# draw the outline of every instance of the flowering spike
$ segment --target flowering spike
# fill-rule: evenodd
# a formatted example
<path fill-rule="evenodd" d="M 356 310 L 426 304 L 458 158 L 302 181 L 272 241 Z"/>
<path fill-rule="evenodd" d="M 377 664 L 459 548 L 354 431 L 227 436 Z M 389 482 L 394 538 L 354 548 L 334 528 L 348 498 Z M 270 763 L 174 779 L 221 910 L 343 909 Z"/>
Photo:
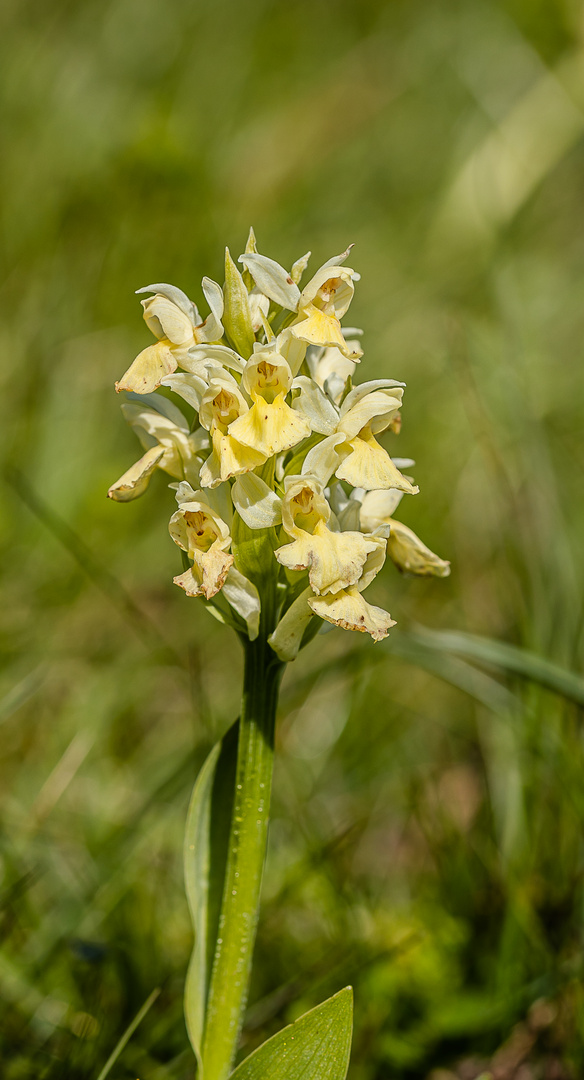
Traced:
<path fill-rule="evenodd" d="M 300 291 L 299 284 L 310 255 L 297 260 L 290 271 L 258 252 L 253 228 L 241 258 L 242 274 L 226 248 L 224 289 L 209 277 L 202 278 L 202 291 L 210 312 L 204 320 L 184 291 L 164 282 L 141 288 L 145 322 L 157 341 L 141 352 L 115 388 L 134 392 L 122 409 L 144 447 L 144 455 L 109 489 L 108 496 L 119 503 L 142 495 L 157 467 L 173 477 L 178 506 L 169 525 L 172 538 L 183 550 L 190 565 L 173 579 L 191 597 L 202 597 L 218 615 L 252 641 L 258 638 L 282 661 L 291 661 L 322 620 L 345 629 L 368 633 L 376 642 L 386 636 L 393 623 L 388 613 L 367 603 L 362 594 L 389 559 L 402 571 L 424 576 L 447 577 L 450 564 L 436 555 L 393 514 L 404 494 L 417 494 L 418 488 L 405 472 L 414 462 L 391 457 L 380 438 L 394 439 L 400 430 L 404 383 L 386 378 L 353 384 L 362 354 L 360 330 L 342 326 L 360 275 L 344 264 L 352 248 L 326 261 Z M 156 390 L 162 386 L 188 405 L 189 417 Z"/>

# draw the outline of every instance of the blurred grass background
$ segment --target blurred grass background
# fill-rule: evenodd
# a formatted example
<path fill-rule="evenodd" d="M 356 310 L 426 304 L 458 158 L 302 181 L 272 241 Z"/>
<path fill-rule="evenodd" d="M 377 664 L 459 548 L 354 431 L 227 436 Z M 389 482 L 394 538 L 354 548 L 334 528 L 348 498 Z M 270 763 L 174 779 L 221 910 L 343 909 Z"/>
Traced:
<path fill-rule="evenodd" d="M 356 987 L 356 1024 L 351 1080 L 471 1080 L 489 1069 L 496 1080 L 553 1080 L 581 1076 L 584 1067 L 582 738 L 577 684 L 547 679 L 538 657 L 577 673 L 582 657 L 584 227 L 584 20 L 581 0 L 415 0 L 195 2 L 184 0 L 5 0 L 0 15 L 2 107 L 1 443 L 4 466 L 0 516 L 1 734 L 0 1057 L 5 1080 L 95 1078 L 121 1035 L 156 986 L 162 991 L 109 1075 L 120 1080 L 163 1080 L 193 1076 L 182 1016 L 182 987 L 191 941 L 181 870 L 182 832 L 189 790 L 211 742 L 237 714 L 239 665 L 237 642 L 170 583 L 179 566 L 166 526 L 174 502 L 161 473 L 140 501 L 121 507 L 105 500 L 106 487 L 136 458 L 136 445 L 120 414 L 112 383 L 149 339 L 133 290 L 152 281 L 172 281 L 198 300 L 202 274 L 222 280 L 223 246 L 238 254 L 253 223 L 261 250 L 288 265 L 310 246 L 313 268 L 351 242 L 361 279 L 350 320 L 366 329 L 363 378 L 387 374 L 408 382 L 399 453 L 416 459 L 421 495 L 403 503 L 403 519 L 454 566 L 449 581 L 401 579 L 390 565 L 372 591 L 399 621 L 388 642 L 375 647 L 339 630 L 319 638 L 286 675 L 281 713 L 273 827 L 244 1051 L 349 981 Z M 523 652 L 485 663 L 474 639 L 439 636 L 445 630 L 492 638 L 530 652 L 530 678 L 520 677 Z"/>

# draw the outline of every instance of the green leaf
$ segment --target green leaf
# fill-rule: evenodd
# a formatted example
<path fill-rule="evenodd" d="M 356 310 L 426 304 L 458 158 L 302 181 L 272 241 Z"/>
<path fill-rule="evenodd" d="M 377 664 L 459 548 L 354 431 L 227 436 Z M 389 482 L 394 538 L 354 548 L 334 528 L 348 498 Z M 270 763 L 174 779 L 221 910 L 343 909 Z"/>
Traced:
<path fill-rule="evenodd" d="M 348 1069 L 352 1034 L 353 995 L 351 987 L 347 987 L 304 1015 L 268 1040 L 240 1064 L 231 1075 L 230 1080 L 345 1080 Z"/>
<path fill-rule="evenodd" d="M 252 353 L 255 336 L 252 327 L 247 288 L 241 274 L 232 259 L 228 248 L 226 248 L 225 257 L 225 272 L 223 324 L 229 339 L 233 346 L 242 357 L 248 359 Z"/>
<path fill-rule="evenodd" d="M 214 746 L 200 770 L 193 790 L 187 818 L 184 851 L 184 869 L 186 893 L 195 933 L 195 944 L 188 971 L 185 992 L 185 1018 L 190 1041 L 201 1069 L 205 1012 L 218 927 L 219 913 L 223 890 L 235 776 L 238 722 L 236 722 L 221 741 Z"/>
<path fill-rule="evenodd" d="M 428 648 L 442 652 L 455 654 L 473 662 L 493 668 L 497 668 L 536 683 L 581 706 L 584 705 L 584 678 L 531 651 L 500 641 L 463 632 L 445 631 L 433 631 L 420 628 L 410 637 Z"/>

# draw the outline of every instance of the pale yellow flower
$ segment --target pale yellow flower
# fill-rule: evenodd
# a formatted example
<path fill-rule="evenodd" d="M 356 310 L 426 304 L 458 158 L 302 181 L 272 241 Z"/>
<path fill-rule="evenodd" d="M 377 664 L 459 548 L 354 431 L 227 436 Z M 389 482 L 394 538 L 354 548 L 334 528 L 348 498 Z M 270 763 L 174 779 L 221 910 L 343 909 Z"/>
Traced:
<path fill-rule="evenodd" d="M 228 526 L 214 509 L 207 503 L 204 492 L 193 492 L 192 500 L 180 504 L 178 510 L 172 515 L 169 525 L 169 531 L 174 542 L 184 550 L 192 561 L 192 566 L 186 571 L 172 579 L 190 596 L 203 595 L 208 601 L 221 589 L 234 560 L 229 551 L 231 540 Z"/>
<path fill-rule="evenodd" d="M 250 408 L 236 381 L 228 372 L 215 369 L 208 386 L 202 393 L 199 410 L 200 424 L 210 432 L 213 451 L 202 467 L 200 480 L 202 487 L 215 487 L 235 475 L 247 472 L 266 461 L 266 455 L 254 448 L 245 445 L 234 436 L 230 429 L 235 420 L 249 412 Z"/>
<path fill-rule="evenodd" d="M 343 356 L 356 361 L 362 356 L 362 351 L 356 342 L 347 343 L 339 322 L 348 309 L 354 292 L 354 280 L 359 276 L 350 268 L 339 264 L 348 255 L 348 251 L 338 258 L 339 262 L 332 260 L 322 266 L 304 288 L 298 300 L 298 319 L 291 328 L 293 334 L 310 345 L 337 348 Z"/>
<path fill-rule="evenodd" d="M 354 487 L 369 489 L 396 488 L 414 495 L 418 490 L 399 470 L 386 450 L 377 441 L 375 434 L 390 428 L 402 405 L 403 385 L 393 380 L 377 380 L 359 385 L 349 392 L 339 409 L 315 382 L 305 376 L 298 376 L 293 385 L 301 391 L 293 403 L 293 408 L 307 418 L 313 430 L 326 436 L 326 451 L 331 462 L 331 472 Z"/>
<path fill-rule="evenodd" d="M 203 322 L 196 307 L 180 289 L 165 283 L 161 283 L 140 289 L 138 293 L 146 292 L 155 294 L 143 301 L 144 318 L 150 330 L 160 340 L 141 352 L 116 385 L 117 393 L 123 390 L 141 393 L 151 393 L 161 385 L 163 379 L 174 372 L 188 357 L 188 350 L 202 343 L 219 341 L 224 332 L 221 320 L 223 309 L 223 296 L 221 288 L 209 278 L 204 278 L 202 283 L 203 291 L 211 309 L 210 315 Z"/>
<path fill-rule="evenodd" d="M 197 484 L 200 468 L 208 446 L 208 434 L 200 429 L 190 433 L 187 420 L 176 406 L 162 398 L 155 399 L 157 408 L 134 402 L 123 404 L 122 410 L 126 420 L 134 429 L 146 453 L 108 490 L 108 496 L 116 501 L 129 501 L 143 494 L 155 469 L 160 468 L 174 478 Z"/>
<path fill-rule="evenodd" d="M 274 348 L 266 347 L 255 350 L 243 373 L 242 386 L 248 393 L 253 403 L 250 409 L 230 424 L 229 434 L 241 443 L 267 458 L 289 449 L 311 434 L 310 423 L 287 405 L 285 399 L 293 380 L 289 364 Z"/>
<path fill-rule="evenodd" d="M 336 532 L 327 527 L 331 512 L 319 482 L 308 477 L 286 477 L 286 492 L 282 501 L 282 523 L 284 531 L 293 538 L 293 542 L 277 549 L 275 555 L 279 562 L 291 571 L 307 570 L 311 587 L 318 594 L 334 593 L 357 582 L 362 575 L 369 554 L 376 549 L 377 543 L 358 531 Z"/>

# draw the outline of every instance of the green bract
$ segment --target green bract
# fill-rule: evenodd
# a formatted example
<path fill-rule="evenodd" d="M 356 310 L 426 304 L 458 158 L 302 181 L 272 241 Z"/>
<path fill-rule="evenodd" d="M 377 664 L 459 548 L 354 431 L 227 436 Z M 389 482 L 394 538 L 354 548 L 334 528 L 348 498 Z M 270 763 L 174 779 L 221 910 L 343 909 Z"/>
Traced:
<path fill-rule="evenodd" d="M 290 271 L 258 252 L 252 231 L 238 269 L 226 248 L 224 289 L 207 277 L 201 285 L 210 313 L 203 321 L 196 306 L 182 290 L 164 283 L 141 288 L 145 322 L 158 340 L 138 355 L 115 388 L 134 392 L 124 411 L 146 452 L 108 491 L 112 500 L 127 501 L 142 495 L 157 467 L 174 477 L 178 507 L 170 521 L 171 538 L 185 551 L 190 567 L 173 579 L 188 595 L 216 605 L 220 593 L 222 618 L 228 605 L 234 615 L 227 620 L 252 641 L 261 626 L 278 659 L 289 662 L 311 636 L 315 618 L 382 639 L 394 623 L 388 613 L 367 603 L 362 594 L 389 556 L 402 571 L 423 575 L 447 576 L 450 565 L 431 552 L 411 530 L 392 517 L 402 495 L 419 491 L 401 469 L 414 463 L 395 460 L 378 440 L 383 432 L 398 433 L 404 384 L 390 378 L 353 384 L 362 355 L 359 330 L 341 327 L 360 275 L 344 264 L 351 249 L 325 262 L 302 288 L 300 283 L 309 255 L 297 260 Z M 192 421 L 155 391 L 166 386 L 194 411 Z"/>

